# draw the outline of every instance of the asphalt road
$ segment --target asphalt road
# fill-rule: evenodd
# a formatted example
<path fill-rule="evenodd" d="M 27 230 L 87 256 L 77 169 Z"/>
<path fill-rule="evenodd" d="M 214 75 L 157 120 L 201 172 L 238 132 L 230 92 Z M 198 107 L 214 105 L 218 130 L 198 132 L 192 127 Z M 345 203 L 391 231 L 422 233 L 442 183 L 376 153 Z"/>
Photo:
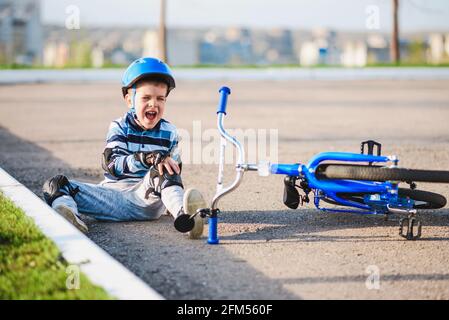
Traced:
<path fill-rule="evenodd" d="M 221 244 L 215 247 L 205 244 L 206 237 L 197 241 L 190 240 L 175 231 L 168 215 L 154 222 L 102 223 L 86 218 L 90 230 L 89 237 L 168 299 L 419 299 L 449 299 L 449 208 L 421 213 L 424 226 L 422 240 L 411 242 L 398 237 L 398 216 L 384 222 L 383 216 L 362 216 L 347 214 L 323 214 L 309 204 L 297 210 L 288 210 L 282 203 L 282 176 L 259 177 L 250 171 L 238 191 L 226 196 L 220 203 L 221 212 L 219 230 Z M 305 162 L 320 151 L 359 151 L 359 141 L 374 139 L 383 143 L 383 154 L 397 154 L 403 167 L 449 170 L 449 81 L 386 81 L 229 81 L 225 83 L 214 81 L 180 81 L 176 90 L 169 96 L 166 117 L 179 128 L 191 133 L 191 141 L 202 141 L 194 133 L 200 122 L 204 140 L 199 144 L 204 160 L 210 156 L 208 136 L 213 132 L 219 87 L 224 83 L 232 88 L 226 126 L 251 131 L 255 129 L 276 129 L 279 138 L 277 157 L 281 163 Z M 37 194 L 44 180 L 60 172 L 80 180 L 96 182 L 101 180 L 100 158 L 109 122 L 127 112 L 118 86 L 109 83 L 72 83 L 68 84 L 28 84 L 0 86 L 0 165 Z M 213 197 L 217 170 L 216 164 L 193 163 L 195 150 L 183 150 L 183 158 L 192 160 L 183 167 L 183 178 L 186 186 L 199 188 L 209 200 Z M 418 188 L 449 195 L 449 185 L 419 183 Z M 379 271 L 380 287 L 373 290 L 366 282 L 373 271 Z M 232 167 L 227 166 L 227 182 L 233 177 Z"/>

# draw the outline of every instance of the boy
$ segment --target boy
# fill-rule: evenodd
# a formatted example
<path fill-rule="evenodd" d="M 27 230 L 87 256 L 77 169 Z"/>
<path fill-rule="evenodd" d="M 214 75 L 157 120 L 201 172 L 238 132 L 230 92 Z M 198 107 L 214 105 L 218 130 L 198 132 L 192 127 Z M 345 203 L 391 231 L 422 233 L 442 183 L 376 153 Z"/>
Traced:
<path fill-rule="evenodd" d="M 198 215 L 191 217 L 199 209 L 208 206 L 201 195 L 196 189 L 190 189 L 184 192 L 180 174 L 182 166 L 178 150 L 178 139 L 176 128 L 163 118 L 167 96 L 171 90 L 175 88 L 175 80 L 169 67 L 162 61 L 152 58 L 140 58 L 129 65 L 122 78 L 122 93 L 130 110 L 123 117 L 112 122 L 108 131 L 102 166 L 105 171 L 105 179 L 98 185 L 83 183 L 68 179 L 64 176 L 58 175 L 46 181 L 43 187 L 44 198 L 49 205 L 83 232 L 87 232 L 88 228 L 79 217 L 78 212 L 91 216 L 98 220 L 113 221 L 153 220 L 158 218 L 167 210 L 174 218 L 174 227 L 181 232 L 188 232 L 190 238 L 195 239 L 200 238 L 203 232 L 203 219 Z"/>

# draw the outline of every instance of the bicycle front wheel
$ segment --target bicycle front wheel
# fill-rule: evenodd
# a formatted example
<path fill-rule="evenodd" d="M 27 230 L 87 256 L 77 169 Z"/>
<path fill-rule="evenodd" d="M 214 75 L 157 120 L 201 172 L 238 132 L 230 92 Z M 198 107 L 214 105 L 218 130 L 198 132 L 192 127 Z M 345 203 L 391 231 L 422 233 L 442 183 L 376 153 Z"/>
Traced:
<path fill-rule="evenodd" d="M 449 171 L 423 170 L 416 169 L 380 167 L 381 166 L 354 165 L 340 164 L 323 164 L 318 166 L 315 173 L 318 179 L 340 179 L 355 180 L 378 181 L 382 182 L 387 181 L 419 182 L 449 183 Z"/>

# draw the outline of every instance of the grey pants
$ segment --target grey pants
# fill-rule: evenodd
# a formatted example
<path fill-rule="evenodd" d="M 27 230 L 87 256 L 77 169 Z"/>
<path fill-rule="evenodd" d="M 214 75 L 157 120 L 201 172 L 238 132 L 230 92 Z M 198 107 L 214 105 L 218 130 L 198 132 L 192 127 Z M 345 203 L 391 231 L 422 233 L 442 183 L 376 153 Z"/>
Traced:
<path fill-rule="evenodd" d="M 115 221 L 152 220 L 157 219 L 168 210 L 175 219 L 180 211 L 183 204 L 183 200 L 184 190 L 179 186 L 171 186 L 162 190 L 160 197 L 150 193 L 147 198 L 145 196 L 148 189 L 153 187 L 159 181 L 151 181 L 149 172 L 143 179 L 126 179 L 118 181 L 104 181 L 99 184 L 95 184 L 85 183 L 74 180 L 68 180 L 73 188 L 78 188 L 79 190 L 73 198 L 67 195 L 56 199 L 53 203 L 53 207 L 62 203 L 71 207 L 76 207 L 78 212 L 91 216 L 97 220 L 110 221 Z M 61 190 L 66 192 L 68 194 L 68 190 Z"/>

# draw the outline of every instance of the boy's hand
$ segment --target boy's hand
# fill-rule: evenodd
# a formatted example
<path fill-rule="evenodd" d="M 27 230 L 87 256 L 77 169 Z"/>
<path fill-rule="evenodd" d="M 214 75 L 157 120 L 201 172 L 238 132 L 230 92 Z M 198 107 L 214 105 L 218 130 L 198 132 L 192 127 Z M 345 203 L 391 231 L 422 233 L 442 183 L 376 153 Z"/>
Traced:
<path fill-rule="evenodd" d="M 157 165 L 160 176 L 161 174 L 162 176 L 163 172 L 164 167 L 170 175 L 173 175 L 175 173 L 179 175 L 180 173 L 180 169 L 178 163 L 170 157 L 168 156 L 161 162 Z"/>
<path fill-rule="evenodd" d="M 134 158 L 145 166 L 150 167 L 153 165 L 157 165 L 163 161 L 168 155 L 168 153 L 163 151 L 155 151 L 151 152 L 138 152 L 134 154 Z"/>
<path fill-rule="evenodd" d="M 151 152 L 139 152 L 135 153 L 135 159 L 139 161 L 143 164 L 148 167 L 157 166 L 159 172 L 162 176 L 164 167 L 168 172 L 171 176 L 175 171 L 178 175 L 180 173 L 180 169 L 178 164 L 176 161 L 169 157 L 167 152 L 161 151 L 155 151 Z"/>

